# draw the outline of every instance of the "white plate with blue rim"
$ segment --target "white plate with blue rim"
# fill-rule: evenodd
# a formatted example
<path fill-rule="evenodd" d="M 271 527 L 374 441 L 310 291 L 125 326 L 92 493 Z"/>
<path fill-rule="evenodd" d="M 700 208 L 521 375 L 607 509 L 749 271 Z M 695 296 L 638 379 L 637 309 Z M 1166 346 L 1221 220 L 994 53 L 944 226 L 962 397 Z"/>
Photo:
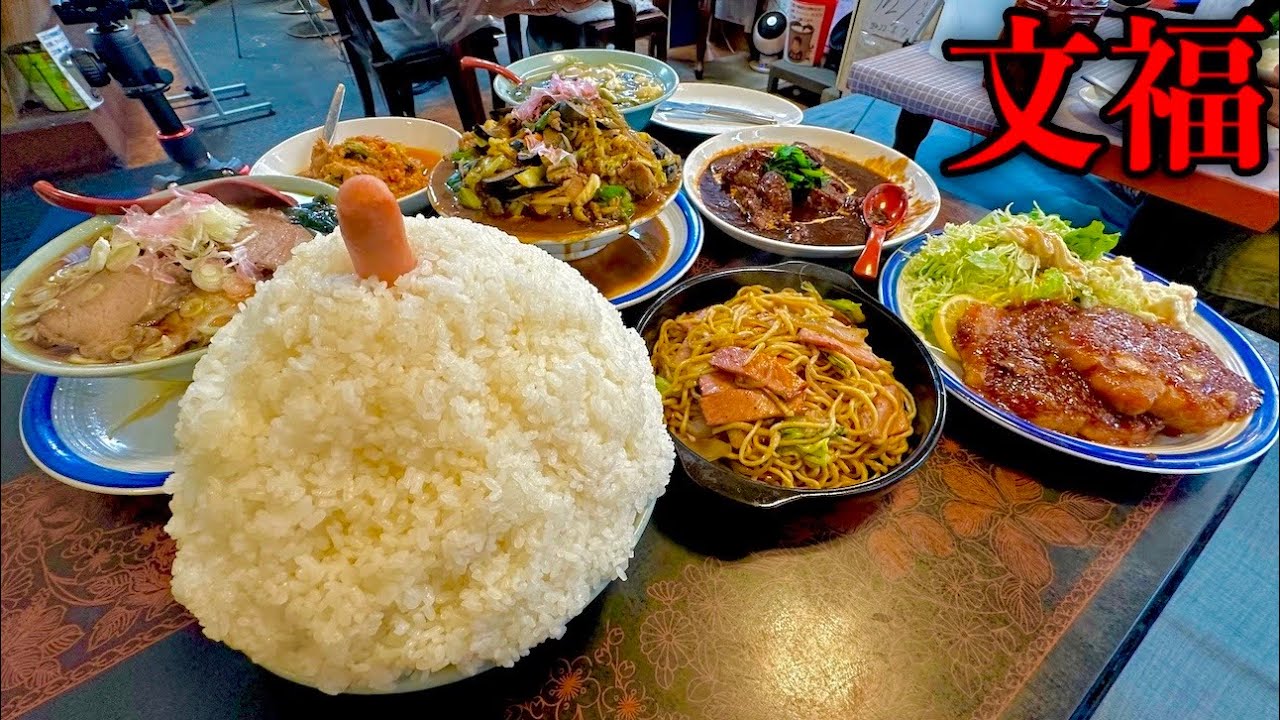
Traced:
<path fill-rule="evenodd" d="M 1229 369 L 1247 378 L 1262 390 L 1262 403 L 1251 415 L 1206 432 L 1175 437 L 1160 435 L 1150 446 L 1124 447 L 1100 444 L 1039 427 L 992 403 L 964 384 L 959 363 L 925 340 L 942 372 L 944 384 L 951 395 L 1000 426 L 1039 444 L 1085 460 L 1141 472 L 1165 474 L 1197 474 L 1214 472 L 1247 463 L 1263 454 L 1276 442 L 1280 404 L 1275 377 L 1262 357 L 1233 324 L 1200 300 L 1187 330 L 1208 344 Z M 903 318 L 904 295 L 901 280 L 907 262 L 932 236 L 922 236 L 902 245 L 884 264 L 879 282 L 880 301 L 891 311 Z M 1146 280 L 1168 285 L 1168 281 L 1140 267 Z"/>
<path fill-rule="evenodd" d="M 628 243 L 625 238 L 614 242 L 596 254 L 569 264 L 589 274 L 588 266 L 594 266 L 595 272 L 617 273 L 621 277 L 634 276 L 615 287 L 605 287 L 605 296 L 619 309 L 630 307 L 654 297 L 675 283 L 690 270 L 702 249 L 704 234 L 703 221 L 683 190 L 677 196 L 657 217 L 632 231 L 632 236 L 642 236 L 640 240 Z M 660 259 L 646 253 L 655 246 L 652 242 L 655 231 L 665 234 L 666 243 L 658 243 L 656 247 L 666 247 Z"/>
<path fill-rule="evenodd" d="M 37 375 L 32 379 L 24 396 L 20 419 L 21 440 L 29 456 L 47 474 L 71 486 L 98 493 L 118 495 L 146 495 L 163 493 L 163 482 L 173 470 L 177 453 L 174 433 L 179 401 L 189 382 L 185 380 L 138 376 L 115 378 L 61 378 Z"/>

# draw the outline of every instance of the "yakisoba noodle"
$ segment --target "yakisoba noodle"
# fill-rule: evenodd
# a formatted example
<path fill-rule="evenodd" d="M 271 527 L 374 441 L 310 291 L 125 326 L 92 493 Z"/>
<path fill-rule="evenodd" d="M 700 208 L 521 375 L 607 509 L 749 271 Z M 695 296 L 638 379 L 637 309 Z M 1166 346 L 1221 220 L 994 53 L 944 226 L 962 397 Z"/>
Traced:
<path fill-rule="evenodd" d="M 858 314 L 855 308 L 825 301 L 813 289 L 773 291 L 761 286 L 744 287 L 730 301 L 666 321 L 661 327 L 652 358 L 669 430 L 683 442 L 708 459 L 725 461 L 736 471 L 755 480 L 786 487 L 821 489 L 862 484 L 900 463 L 907 450 L 916 411 L 913 396 L 893 377 L 891 364 L 874 356 L 863 342 L 866 332 L 849 324 L 848 313 Z M 803 381 L 803 391 L 790 399 L 742 375 L 734 376 L 734 389 L 764 393 L 775 406 L 774 417 L 712 425 L 704 419 L 702 384 L 707 376 L 726 378 L 712 363 L 717 350 L 742 347 L 751 357 L 775 358 Z M 838 352 L 828 340 L 844 340 L 851 349 Z"/>

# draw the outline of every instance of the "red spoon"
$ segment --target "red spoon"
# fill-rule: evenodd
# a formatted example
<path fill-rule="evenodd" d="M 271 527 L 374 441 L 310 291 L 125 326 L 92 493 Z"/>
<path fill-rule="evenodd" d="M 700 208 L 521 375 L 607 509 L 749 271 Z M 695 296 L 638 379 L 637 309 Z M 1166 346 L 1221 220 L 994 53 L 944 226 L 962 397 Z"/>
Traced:
<path fill-rule="evenodd" d="M 40 198 L 51 205 L 75 211 L 98 215 L 123 215 L 128 208 L 136 206 L 148 213 L 153 213 L 177 197 L 172 189 L 143 198 L 125 199 L 91 197 L 60 190 L 47 181 L 41 180 L 33 184 L 33 189 Z M 197 192 L 207 194 L 228 205 L 243 207 L 267 208 L 297 206 L 297 200 L 275 189 L 250 179 L 238 177 L 227 177 L 209 183 L 198 188 Z"/>
<path fill-rule="evenodd" d="M 521 77 L 509 69 L 491 61 L 471 56 L 465 56 L 460 59 L 460 64 L 461 68 L 474 70 L 481 69 L 498 74 L 506 78 L 518 86 L 524 82 Z"/>
<path fill-rule="evenodd" d="M 890 183 L 885 183 L 873 187 L 863 200 L 862 209 L 864 220 L 869 227 L 870 232 L 861 255 L 853 267 L 853 274 L 864 279 L 874 279 L 878 275 L 883 243 L 888 233 L 902 223 L 908 208 L 908 198 L 905 189 L 898 185 Z"/>

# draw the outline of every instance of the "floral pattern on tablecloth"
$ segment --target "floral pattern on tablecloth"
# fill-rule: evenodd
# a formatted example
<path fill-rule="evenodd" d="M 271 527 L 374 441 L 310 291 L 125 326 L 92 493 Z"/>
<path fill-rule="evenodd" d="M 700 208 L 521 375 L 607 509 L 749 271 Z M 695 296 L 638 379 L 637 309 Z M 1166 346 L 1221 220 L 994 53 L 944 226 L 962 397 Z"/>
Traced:
<path fill-rule="evenodd" d="M 592 648 L 577 658 L 563 658 L 537 698 L 512 702 L 507 718 L 648 720 L 680 714 L 714 720 L 779 720 L 824 717 L 896 720 L 902 718 L 998 718 L 1123 557 L 1174 486 L 1174 479 L 1157 480 L 1145 500 L 1128 508 L 1068 491 L 1050 490 L 1023 473 L 990 464 L 953 441 L 945 439 L 927 465 L 877 500 L 841 503 L 820 516 L 800 517 L 784 533 L 784 546 L 732 560 L 687 555 L 676 568 L 661 567 L 672 558 L 660 553 L 632 573 L 644 581 L 635 589 L 630 581 L 608 599 Z M 630 699 L 629 704 L 606 703 L 604 687 Z"/>
<path fill-rule="evenodd" d="M 29 475 L 0 486 L 0 560 L 4 581 L 0 587 L 0 704 L 0 716 L 13 717 L 106 670 L 194 621 L 173 599 L 169 590 L 170 568 L 176 547 L 162 529 L 166 516 L 164 498 L 109 498 L 64 486 L 45 476 Z"/>

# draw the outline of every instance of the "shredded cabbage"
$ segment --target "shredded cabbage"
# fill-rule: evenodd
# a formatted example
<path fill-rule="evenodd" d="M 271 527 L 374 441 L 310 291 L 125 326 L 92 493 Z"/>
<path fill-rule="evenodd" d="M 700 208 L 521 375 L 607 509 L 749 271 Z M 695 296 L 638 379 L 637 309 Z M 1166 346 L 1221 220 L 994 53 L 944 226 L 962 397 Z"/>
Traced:
<path fill-rule="evenodd" d="M 1031 212 L 1018 214 L 998 209 L 975 223 L 948 224 L 940 236 L 932 238 L 909 260 L 903 272 L 904 310 L 908 322 L 921 332 L 929 328 L 938 309 L 948 298 L 963 294 L 997 305 L 1036 300 L 1072 300 L 1086 307 L 1101 305 L 1116 307 L 1149 319 L 1184 327 L 1194 307 L 1195 291 L 1186 285 L 1147 283 L 1129 258 L 1104 256 L 1118 242 L 1118 234 L 1108 233 L 1098 220 L 1083 228 L 1074 228 L 1056 214 L 1046 214 L 1037 205 Z"/>

